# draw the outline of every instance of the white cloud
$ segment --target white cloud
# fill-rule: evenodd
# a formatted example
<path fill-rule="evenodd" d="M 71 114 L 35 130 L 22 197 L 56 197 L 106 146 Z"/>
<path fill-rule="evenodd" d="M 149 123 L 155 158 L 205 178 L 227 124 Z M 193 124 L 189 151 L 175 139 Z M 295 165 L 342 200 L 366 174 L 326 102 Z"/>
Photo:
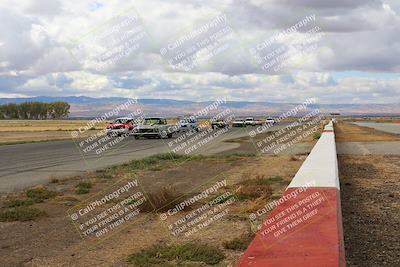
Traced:
<path fill-rule="evenodd" d="M 175 0 L 171 1 L 151 0 L 126 1 L 120 0 L 93 0 L 89 1 L 71 0 L 27 0 L 19 1 L 3 0 L 0 4 L 0 71 L 1 95 L 34 95 L 54 93 L 58 95 L 74 94 L 96 96 L 132 96 L 199 100 L 224 95 L 236 100 L 295 101 L 301 97 L 317 96 L 324 102 L 350 102 L 356 99 L 360 101 L 385 102 L 398 101 L 398 80 L 377 81 L 356 77 L 336 81 L 329 73 L 333 71 L 400 72 L 400 4 L 395 0 L 326 0 L 254 0 L 250 1 L 228 0 L 223 1 Z M 74 40 L 81 40 L 108 27 L 112 29 L 112 18 L 123 14 L 128 15 L 139 14 L 148 35 L 137 51 L 117 62 L 112 67 L 99 71 L 84 67 L 85 58 L 91 51 L 84 50 L 84 54 L 76 60 L 69 52 Z M 197 28 L 221 12 L 227 14 L 228 24 L 234 31 L 233 38 L 228 39 L 229 48 L 200 67 L 188 73 L 177 71 L 169 67 L 165 59 L 159 54 L 159 50 L 186 32 Z M 247 50 L 276 33 L 289 27 L 311 14 L 316 14 L 315 23 L 325 34 L 317 46 L 317 50 L 276 73 L 266 72 L 260 69 L 249 54 Z M 286 45 L 294 38 L 305 38 L 304 29 L 282 40 L 279 45 Z"/>

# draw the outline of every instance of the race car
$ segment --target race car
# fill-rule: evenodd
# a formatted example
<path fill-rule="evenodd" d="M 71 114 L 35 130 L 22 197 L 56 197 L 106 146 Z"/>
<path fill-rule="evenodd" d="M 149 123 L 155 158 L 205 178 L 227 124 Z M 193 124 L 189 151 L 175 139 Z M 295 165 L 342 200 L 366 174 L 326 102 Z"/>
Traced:
<path fill-rule="evenodd" d="M 252 117 L 247 117 L 245 120 L 246 127 L 248 125 L 253 126 L 262 125 L 262 121 L 255 119 Z"/>
<path fill-rule="evenodd" d="M 173 134 L 177 132 L 177 126 L 174 124 L 168 124 L 166 119 L 165 118 L 157 117 L 149 117 L 144 119 L 142 123 L 138 125 L 133 134 L 135 139 L 137 139 L 141 137 L 148 138 L 171 138 Z"/>
<path fill-rule="evenodd" d="M 133 133 L 137 126 L 135 123 L 133 118 L 126 117 L 122 117 L 120 118 L 116 118 L 114 121 L 110 122 L 106 129 L 106 134 L 110 136 L 119 136 Z"/>
<path fill-rule="evenodd" d="M 235 119 L 232 123 L 232 127 L 245 127 L 246 125 L 245 120 L 243 119 Z"/>
<path fill-rule="evenodd" d="M 211 125 L 212 129 L 220 128 L 224 128 L 228 127 L 228 125 L 224 120 L 220 119 L 216 119 L 216 120 L 211 121 Z"/>
<path fill-rule="evenodd" d="M 276 122 L 273 118 L 269 117 L 268 117 L 265 122 L 267 125 L 274 125 Z"/>
<path fill-rule="evenodd" d="M 184 117 L 178 118 L 178 123 L 180 126 L 180 127 L 179 131 L 184 132 L 192 130 L 194 130 L 198 132 L 200 129 L 197 121 L 196 118 L 195 118 L 191 116 L 186 116 L 188 117 Z"/>

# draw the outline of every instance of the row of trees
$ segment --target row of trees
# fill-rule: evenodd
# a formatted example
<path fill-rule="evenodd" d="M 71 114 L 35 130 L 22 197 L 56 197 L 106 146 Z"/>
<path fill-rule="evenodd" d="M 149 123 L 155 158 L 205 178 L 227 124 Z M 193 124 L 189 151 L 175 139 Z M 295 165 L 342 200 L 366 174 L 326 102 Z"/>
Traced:
<path fill-rule="evenodd" d="M 54 102 L 50 103 L 36 102 L 25 102 L 20 104 L 12 103 L 0 105 L 0 119 L 34 119 L 38 120 L 45 119 L 59 119 L 68 117 L 70 106 L 67 102 Z"/>

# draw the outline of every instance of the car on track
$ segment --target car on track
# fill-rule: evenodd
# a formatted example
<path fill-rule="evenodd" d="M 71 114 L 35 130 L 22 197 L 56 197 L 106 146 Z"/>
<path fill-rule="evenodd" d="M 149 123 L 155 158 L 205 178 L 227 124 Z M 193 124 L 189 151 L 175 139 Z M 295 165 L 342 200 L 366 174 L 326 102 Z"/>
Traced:
<path fill-rule="evenodd" d="M 221 128 L 225 128 L 229 126 L 227 122 L 226 122 L 222 119 L 215 119 L 217 120 L 212 120 L 211 123 L 211 128 L 214 129 Z"/>
<path fill-rule="evenodd" d="M 246 125 L 245 120 L 243 119 L 238 118 L 240 119 L 235 119 L 232 123 L 232 127 L 245 127 Z"/>
<path fill-rule="evenodd" d="M 247 126 L 253 126 L 262 125 L 262 121 L 255 119 L 252 117 L 247 117 L 245 120 L 246 127 Z"/>
<path fill-rule="evenodd" d="M 172 138 L 173 134 L 177 132 L 177 128 L 176 125 L 172 124 L 168 124 L 166 119 L 161 117 L 148 117 L 143 120 L 142 123 L 137 126 L 133 134 L 135 139 L 137 139 L 141 137 L 150 138 Z"/>
<path fill-rule="evenodd" d="M 180 127 L 179 131 L 183 132 L 192 130 L 199 131 L 200 129 L 197 120 L 192 116 L 187 116 L 179 118 L 178 119 L 178 123 L 180 126 Z"/>
<path fill-rule="evenodd" d="M 135 130 L 137 126 L 133 118 L 127 117 L 119 117 L 121 118 L 117 118 L 111 122 L 109 124 L 106 128 L 106 134 L 110 136 L 119 136 L 128 134 L 132 134 Z"/>
<path fill-rule="evenodd" d="M 265 122 L 267 125 L 274 125 L 276 123 L 275 119 L 274 119 L 270 117 L 268 117 Z"/>

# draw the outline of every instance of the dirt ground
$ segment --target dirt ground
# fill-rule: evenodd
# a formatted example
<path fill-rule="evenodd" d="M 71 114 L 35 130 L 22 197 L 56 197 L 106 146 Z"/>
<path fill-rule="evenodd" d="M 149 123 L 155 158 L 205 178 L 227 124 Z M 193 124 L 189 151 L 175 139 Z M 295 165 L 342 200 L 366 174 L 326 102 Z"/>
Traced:
<path fill-rule="evenodd" d="M 336 142 L 361 142 L 384 141 L 400 141 L 400 135 L 384 132 L 367 127 L 364 127 L 344 122 L 340 122 L 335 125 L 335 132 Z"/>
<path fill-rule="evenodd" d="M 339 173 L 341 185 L 341 198 L 347 266 L 373 267 L 378 266 L 400 266 L 400 192 L 399 174 L 400 170 L 400 156 L 379 155 L 373 156 L 342 155 L 338 157 L 339 163 Z M 335 127 L 336 141 L 341 142 L 395 141 L 400 140 L 400 135 L 392 134 L 347 123 L 338 123 Z"/>
<path fill-rule="evenodd" d="M 341 184 L 341 196 L 346 254 L 348 266 L 360 266 L 364 267 L 387 266 L 400 266 L 400 185 L 399 181 L 400 165 L 400 156 L 339 156 L 339 164 Z"/>
<path fill-rule="evenodd" d="M 161 221 L 159 212 L 153 212 L 141 213 L 138 218 L 121 231 L 116 233 L 103 241 L 97 244 L 82 240 L 66 213 L 68 209 L 91 196 L 95 195 L 111 185 L 124 174 L 114 168 L 111 176 L 104 172 L 89 173 L 88 175 L 54 182 L 46 186 L 48 190 L 59 192 L 58 196 L 32 206 L 46 212 L 47 216 L 42 217 L 29 221 L 0 222 L 0 261 L 2 266 L 128 266 L 127 258 L 131 254 L 156 244 L 177 244 L 188 241 L 211 244 L 220 248 L 223 252 L 226 258 L 218 264 L 212 266 L 233 266 L 244 252 L 224 248 L 223 243 L 234 238 L 238 238 L 251 232 L 248 214 L 262 207 L 269 198 L 279 197 L 298 169 L 306 156 L 259 156 L 233 157 L 221 156 L 203 158 L 180 162 L 168 162 L 162 165 L 152 164 L 148 169 L 133 170 L 140 184 L 147 193 L 152 194 L 158 189 L 167 187 L 179 195 L 183 195 L 189 192 L 199 192 L 217 180 L 226 179 L 227 185 L 223 190 L 238 190 L 241 182 L 261 177 L 280 177 L 277 182 L 271 183 L 272 192 L 269 196 L 255 199 L 235 201 L 229 208 L 229 213 L 202 230 L 189 236 L 173 236 L 166 226 L 166 222 Z M 82 181 L 87 181 L 93 184 L 89 194 L 79 195 L 74 192 L 75 185 Z M 4 196 L 0 200 L 1 206 L 8 201 L 23 198 L 25 192 L 20 192 L 15 194 Z M 208 266 L 203 263 L 192 266 Z"/>

